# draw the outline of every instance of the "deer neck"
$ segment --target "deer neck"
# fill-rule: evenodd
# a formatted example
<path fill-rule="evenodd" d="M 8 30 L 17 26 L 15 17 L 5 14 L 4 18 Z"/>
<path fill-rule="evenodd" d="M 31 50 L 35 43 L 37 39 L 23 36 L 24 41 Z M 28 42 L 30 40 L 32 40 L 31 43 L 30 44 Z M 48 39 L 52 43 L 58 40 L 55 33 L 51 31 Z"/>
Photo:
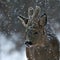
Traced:
<path fill-rule="evenodd" d="M 41 32 L 40 36 L 39 43 L 41 46 L 45 46 L 47 43 L 47 36 L 45 28 L 44 28 L 39 32 Z"/>

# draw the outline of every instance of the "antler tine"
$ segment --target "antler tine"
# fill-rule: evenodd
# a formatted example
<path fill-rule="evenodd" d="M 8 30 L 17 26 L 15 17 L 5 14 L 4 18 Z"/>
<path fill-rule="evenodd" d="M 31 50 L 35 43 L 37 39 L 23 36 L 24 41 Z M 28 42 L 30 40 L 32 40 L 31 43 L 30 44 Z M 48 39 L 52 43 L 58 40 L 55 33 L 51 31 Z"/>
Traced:
<path fill-rule="evenodd" d="M 33 13 L 34 9 L 31 7 L 29 7 L 28 10 L 28 15 L 29 19 L 32 18 Z"/>
<path fill-rule="evenodd" d="M 37 5 L 33 14 L 33 18 L 36 18 L 39 14 L 41 10 L 42 9 L 38 6 Z"/>

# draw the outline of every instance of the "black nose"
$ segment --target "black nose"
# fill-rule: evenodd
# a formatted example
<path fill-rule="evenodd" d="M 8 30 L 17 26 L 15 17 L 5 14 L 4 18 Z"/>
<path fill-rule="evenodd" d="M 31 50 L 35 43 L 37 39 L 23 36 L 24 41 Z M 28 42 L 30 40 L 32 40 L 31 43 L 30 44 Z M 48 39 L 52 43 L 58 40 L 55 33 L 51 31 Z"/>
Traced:
<path fill-rule="evenodd" d="M 31 41 L 27 41 L 26 40 L 25 45 L 30 46 L 28 45 L 32 45 L 32 42 Z"/>

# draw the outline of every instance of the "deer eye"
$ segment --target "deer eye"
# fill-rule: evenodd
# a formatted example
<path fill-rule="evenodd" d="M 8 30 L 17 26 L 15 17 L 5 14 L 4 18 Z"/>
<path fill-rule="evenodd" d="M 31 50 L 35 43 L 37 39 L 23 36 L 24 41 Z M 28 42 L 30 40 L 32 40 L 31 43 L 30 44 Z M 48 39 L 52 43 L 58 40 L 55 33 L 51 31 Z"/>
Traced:
<path fill-rule="evenodd" d="M 34 34 L 38 34 L 38 32 L 34 32 Z"/>

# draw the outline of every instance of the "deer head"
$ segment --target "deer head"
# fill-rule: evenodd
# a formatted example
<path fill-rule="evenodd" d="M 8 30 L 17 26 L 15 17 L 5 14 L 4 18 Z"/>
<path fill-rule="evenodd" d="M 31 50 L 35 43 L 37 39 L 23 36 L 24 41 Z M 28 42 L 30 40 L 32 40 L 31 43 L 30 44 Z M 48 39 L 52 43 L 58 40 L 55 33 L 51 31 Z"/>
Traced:
<path fill-rule="evenodd" d="M 18 16 L 18 17 L 22 22 L 22 23 L 26 28 L 26 36 L 28 41 L 26 41 L 26 44 L 34 45 L 35 44 L 43 42 L 46 36 L 45 35 L 45 29 L 44 29 L 47 22 L 47 17 L 45 13 L 41 16 L 40 17 L 41 8 L 38 6 L 37 5 L 35 9 L 34 9 L 31 7 L 28 8 L 28 18 L 26 18 L 22 16 Z"/>

